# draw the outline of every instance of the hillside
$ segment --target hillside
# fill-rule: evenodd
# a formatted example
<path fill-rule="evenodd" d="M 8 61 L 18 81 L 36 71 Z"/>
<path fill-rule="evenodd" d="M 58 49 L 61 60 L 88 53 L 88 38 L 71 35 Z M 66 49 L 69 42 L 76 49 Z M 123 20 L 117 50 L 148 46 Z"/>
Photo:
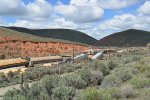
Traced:
<path fill-rule="evenodd" d="M 96 45 L 101 46 L 144 46 L 148 43 L 150 42 L 150 32 L 140 30 L 130 29 L 128 30 L 112 34 L 103 38 L 96 43 Z"/>
<path fill-rule="evenodd" d="M 64 40 L 56 39 L 48 38 L 44 37 L 46 38 L 38 36 L 30 34 L 23 32 L 21 32 L 9 29 L 5 27 L 0 27 L 0 37 L 10 38 L 14 40 L 14 39 L 17 40 L 24 41 L 39 42 L 61 42 L 68 43 L 72 43 L 74 42 Z M 1 42 L 2 40 L 3 39 L 0 40 Z"/>
<path fill-rule="evenodd" d="M 76 42 L 72 42 L 58 39 L 47 38 L 36 36 L 34 35 L 21 32 L 18 32 L 13 30 L 7 29 L 3 27 L 0 27 L 0 58 L 2 54 L 3 55 L 7 58 L 11 58 L 22 57 L 29 56 L 33 57 L 42 56 L 46 56 L 50 54 L 61 54 L 65 53 L 69 54 L 73 52 L 72 51 L 73 47 L 74 47 L 75 52 L 81 52 L 82 50 L 86 50 L 88 46 L 84 44 Z"/>
<path fill-rule="evenodd" d="M 86 44 L 93 45 L 97 42 L 97 40 L 89 36 L 84 33 L 74 30 L 66 29 L 30 29 L 18 27 L 4 27 L 6 28 L 20 32 L 24 32 L 30 34 L 46 38 L 58 39 L 65 40 L 69 41 L 82 43 Z"/>

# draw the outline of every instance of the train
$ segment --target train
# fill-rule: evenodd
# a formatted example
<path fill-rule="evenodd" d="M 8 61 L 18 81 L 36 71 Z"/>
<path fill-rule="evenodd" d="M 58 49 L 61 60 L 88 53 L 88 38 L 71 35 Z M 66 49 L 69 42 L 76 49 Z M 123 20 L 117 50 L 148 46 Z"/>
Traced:
<path fill-rule="evenodd" d="M 93 60 L 98 59 L 102 59 L 103 55 L 103 52 L 99 52 L 97 53 L 93 56 L 90 58 Z"/>
<path fill-rule="evenodd" d="M 9 68 L 23 66 L 28 67 L 32 67 L 36 64 L 50 63 L 53 62 L 63 61 L 63 57 L 59 56 L 48 56 L 46 57 L 40 57 L 30 58 L 32 57 L 18 58 L 10 59 L 0 60 L 0 69 L 4 69 Z"/>
<path fill-rule="evenodd" d="M 30 58 L 32 57 L 18 58 L 10 59 L 0 60 L 0 69 L 4 69 L 8 68 L 17 67 L 23 66 L 28 67 L 34 67 L 35 64 L 44 64 L 58 62 L 61 64 L 64 63 L 79 63 L 83 61 L 89 60 L 88 54 L 82 53 L 80 54 L 79 54 L 72 58 L 68 56 L 67 57 L 57 56 L 50 56 L 42 57 L 38 57 Z M 103 57 L 103 52 L 97 52 L 97 53 L 95 52 L 93 56 L 90 58 L 91 60 L 100 59 Z"/>
<path fill-rule="evenodd" d="M 72 61 L 72 63 L 78 63 L 83 61 L 88 60 L 88 55 L 83 53 L 81 54 L 80 54 L 74 57 Z"/>
<path fill-rule="evenodd" d="M 24 66 L 28 66 L 28 61 L 24 59 L 20 58 L 16 58 L 14 59 L 0 60 L 0 69 L 4 69 L 13 67 Z"/>

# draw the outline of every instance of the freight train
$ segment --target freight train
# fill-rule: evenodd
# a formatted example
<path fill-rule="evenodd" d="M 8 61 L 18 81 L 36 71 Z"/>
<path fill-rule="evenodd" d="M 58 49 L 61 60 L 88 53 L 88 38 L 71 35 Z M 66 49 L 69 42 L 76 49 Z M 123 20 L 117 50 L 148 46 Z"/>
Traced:
<path fill-rule="evenodd" d="M 63 61 L 63 58 L 60 56 L 49 56 L 45 57 L 41 57 L 29 58 L 31 57 L 20 58 L 10 59 L 0 60 L 0 69 L 4 69 L 14 67 L 25 66 L 26 67 L 30 66 L 31 67 L 35 65 L 33 64 L 38 64 L 47 63 L 54 62 Z"/>
<path fill-rule="evenodd" d="M 23 66 L 28 67 L 32 67 L 36 64 L 43 64 L 56 62 L 65 63 L 77 63 L 87 60 L 89 60 L 88 54 L 82 53 L 80 54 L 79 54 L 72 58 L 67 56 L 67 57 L 58 56 L 54 56 L 38 57 L 33 58 L 29 57 L 21 58 L 10 59 L 0 60 L 0 69 L 4 69 L 8 68 L 17 67 Z M 91 60 L 100 59 L 103 57 L 103 52 L 99 52 L 95 53 L 92 57 Z"/>

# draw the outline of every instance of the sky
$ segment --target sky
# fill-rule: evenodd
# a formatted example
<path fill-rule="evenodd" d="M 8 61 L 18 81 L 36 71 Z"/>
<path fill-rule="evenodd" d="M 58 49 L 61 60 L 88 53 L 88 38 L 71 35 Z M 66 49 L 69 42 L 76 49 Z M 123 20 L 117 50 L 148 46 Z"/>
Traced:
<path fill-rule="evenodd" d="M 97 39 L 100 39 L 104 37 L 113 33 L 123 31 L 129 29 L 136 29 L 141 30 L 150 31 L 150 0 L 0 0 L 0 25 L 3 26 L 12 26 L 23 27 L 33 29 L 42 29 L 61 28 L 72 29 L 80 31 L 85 33 Z"/>

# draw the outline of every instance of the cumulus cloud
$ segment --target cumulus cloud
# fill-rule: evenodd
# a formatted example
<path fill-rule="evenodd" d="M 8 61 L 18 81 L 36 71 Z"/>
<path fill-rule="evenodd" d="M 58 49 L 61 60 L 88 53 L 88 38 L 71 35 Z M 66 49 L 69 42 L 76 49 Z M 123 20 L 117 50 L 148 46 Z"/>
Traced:
<path fill-rule="evenodd" d="M 33 3 L 29 3 L 26 7 L 28 12 L 28 15 L 27 16 L 35 18 L 50 18 L 51 15 L 53 11 L 52 9 L 53 9 L 51 5 L 47 2 L 44 0 L 38 0 Z"/>
<path fill-rule="evenodd" d="M 92 2 L 91 4 L 90 1 L 86 0 L 80 1 L 82 0 L 71 0 L 69 5 L 60 4 L 55 7 L 55 12 L 59 13 L 65 17 L 66 18 L 75 22 L 81 23 L 85 23 L 92 22 L 99 20 L 103 15 L 104 12 L 103 9 L 93 3 L 93 6 L 92 4 L 91 6 Z"/>
<path fill-rule="evenodd" d="M 35 28 L 39 28 L 37 29 L 42 28 L 47 28 L 48 23 L 43 21 L 37 21 L 23 20 L 17 20 L 17 21 L 13 23 L 9 23 L 8 26 L 13 26 L 22 27 L 34 29 Z"/>
<path fill-rule="evenodd" d="M 50 4 L 51 3 L 46 2 L 48 1 L 42 0 L 36 0 L 33 2 L 31 2 L 28 4 L 26 6 L 22 0 L 0 0 L 0 15 L 5 16 L 9 16 L 25 19 L 35 19 L 50 18 L 50 17 L 52 14 L 53 9 Z"/>
<path fill-rule="evenodd" d="M 139 0 L 98 0 L 98 3 L 102 8 L 107 9 L 117 9 L 124 8 L 133 4 L 137 3 Z"/>
<path fill-rule="evenodd" d="M 102 19 L 105 9 L 113 9 L 112 12 L 115 9 L 119 9 L 127 7 L 136 3 L 141 0 L 70 0 L 69 4 L 66 5 L 59 1 L 60 2 L 55 5 L 51 5 L 47 0 L 35 0 L 26 4 L 21 0 L 0 0 L 0 16 L 5 16 L 14 17 L 16 20 L 16 22 L 6 22 L 2 19 L 0 17 L 0 25 L 5 25 L 23 27 L 36 29 L 34 28 L 62 28 L 73 29 L 81 31 L 89 35 L 98 39 L 115 32 L 122 31 L 131 28 L 137 29 L 146 30 L 150 31 L 149 26 L 150 28 L 150 16 L 149 18 L 150 12 L 150 6 L 150 1 L 146 1 L 140 8 L 139 6 L 138 12 L 135 13 L 137 14 L 125 14 L 112 16 L 112 18 L 103 20 Z"/>
<path fill-rule="evenodd" d="M 140 14 L 136 16 L 131 14 L 125 14 L 121 15 L 117 15 L 112 18 L 102 22 L 98 27 L 99 31 L 103 31 L 108 33 L 108 34 L 116 32 L 125 30 L 130 29 L 138 29 L 150 31 L 149 26 L 150 28 L 150 18 L 149 16 L 141 15 Z"/>
<path fill-rule="evenodd" d="M 26 7 L 24 3 L 20 0 L 0 0 L 0 15 L 21 15 L 26 13 Z"/>
<path fill-rule="evenodd" d="M 68 21 L 63 18 L 59 18 L 54 20 L 55 26 L 58 26 L 55 28 L 63 28 L 76 29 L 76 28 L 78 25 L 71 21 Z M 52 26 L 53 25 L 49 26 L 52 27 Z"/>
<path fill-rule="evenodd" d="M 73 23 L 72 21 L 68 21 L 63 18 L 59 18 L 55 19 L 53 21 L 49 20 L 47 20 L 43 21 L 45 20 L 18 20 L 14 23 L 9 23 L 9 26 L 14 26 L 23 27 L 35 29 L 39 29 L 40 27 L 40 29 L 49 28 L 65 28 L 72 29 L 76 29 L 77 25 L 78 24 Z"/>
<path fill-rule="evenodd" d="M 121 29 L 125 29 L 129 26 L 132 26 L 134 24 L 133 21 L 137 19 L 136 18 L 134 15 L 128 14 L 124 14 L 122 15 L 117 15 L 115 16 L 111 19 L 107 20 L 102 23 L 101 23 L 99 27 L 101 27 L 99 28 L 103 30 L 110 29 L 116 30 Z M 130 28 L 132 27 L 128 27 Z"/>
<path fill-rule="evenodd" d="M 138 10 L 139 12 L 146 15 L 150 15 L 150 1 L 146 1 Z"/>
<path fill-rule="evenodd" d="M 99 0 L 71 0 L 70 3 L 70 4 L 74 5 L 81 6 L 89 5 L 90 7 L 90 5 L 93 6 L 95 5 L 96 7 Z"/>

